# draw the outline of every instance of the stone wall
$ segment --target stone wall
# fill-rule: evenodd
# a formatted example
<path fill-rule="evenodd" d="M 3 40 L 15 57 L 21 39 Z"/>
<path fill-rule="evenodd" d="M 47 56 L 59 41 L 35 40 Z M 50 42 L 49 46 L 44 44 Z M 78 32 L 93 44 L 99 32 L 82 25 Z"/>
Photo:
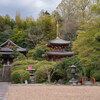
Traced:
<path fill-rule="evenodd" d="M 4 67 L 0 69 L 0 81 L 5 82 L 9 82 L 10 80 L 10 66 L 4 66 Z"/>
<path fill-rule="evenodd" d="M 0 68 L 0 83 L 2 80 L 2 68 Z"/>

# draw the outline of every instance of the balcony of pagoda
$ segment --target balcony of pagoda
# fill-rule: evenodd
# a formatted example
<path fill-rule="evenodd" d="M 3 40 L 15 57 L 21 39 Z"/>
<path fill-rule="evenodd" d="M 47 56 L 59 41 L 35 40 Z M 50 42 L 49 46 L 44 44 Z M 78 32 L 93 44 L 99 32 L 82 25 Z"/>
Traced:
<path fill-rule="evenodd" d="M 63 47 L 59 47 L 53 46 L 55 47 L 51 47 L 51 51 L 54 52 L 64 52 L 65 50 L 65 48 Z"/>

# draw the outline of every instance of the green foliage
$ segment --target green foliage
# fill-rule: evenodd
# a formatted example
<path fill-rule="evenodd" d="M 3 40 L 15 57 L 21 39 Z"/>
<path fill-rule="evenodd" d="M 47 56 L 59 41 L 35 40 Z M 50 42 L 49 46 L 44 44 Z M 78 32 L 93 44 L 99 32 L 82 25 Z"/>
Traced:
<path fill-rule="evenodd" d="M 48 12 L 47 10 L 41 18 L 40 16 L 36 22 L 32 17 L 26 17 L 26 19 L 21 19 L 20 14 L 18 11 L 16 14 L 15 20 L 11 19 L 9 15 L 8 14 L 4 16 L 0 16 L 0 44 L 7 40 L 9 38 L 15 43 L 22 47 L 29 49 L 33 48 L 37 45 L 36 44 L 40 43 L 41 40 L 45 40 L 46 41 L 50 39 L 54 39 L 56 35 L 55 28 L 55 21 L 54 17 L 51 16 Z"/>
<path fill-rule="evenodd" d="M 17 11 L 15 19 L 16 25 L 17 26 L 15 27 L 22 28 L 22 20 L 20 16 L 20 13 L 18 12 Z"/>
<path fill-rule="evenodd" d="M 14 28 L 13 29 L 13 33 L 10 37 L 12 41 L 20 46 L 22 46 L 23 47 L 24 42 L 23 44 L 24 38 L 24 30 L 20 29 L 20 30 L 16 27 Z"/>
<path fill-rule="evenodd" d="M 22 74 L 20 70 L 24 70 L 25 71 L 28 67 L 30 64 L 32 67 L 32 68 L 36 69 L 34 76 L 35 77 L 35 81 L 38 82 L 45 82 L 46 81 L 51 82 L 52 77 L 54 73 L 54 65 L 55 63 L 54 62 L 42 61 L 36 62 L 38 61 L 28 60 L 23 60 L 21 61 L 16 61 L 12 64 L 11 69 L 11 73 L 14 74 L 12 73 L 16 74 L 12 76 L 14 77 L 18 77 L 15 79 L 16 78 L 11 78 L 15 81 L 13 82 L 19 81 L 17 82 L 22 82 L 22 80 L 19 80 L 19 72 L 18 74 L 19 70 L 21 74 L 20 75 Z M 22 76 L 24 77 L 23 74 Z"/>
<path fill-rule="evenodd" d="M 33 59 L 36 60 L 42 60 L 43 59 L 42 54 L 44 53 L 44 49 L 42 47 L 38 47 L 40 48 L 37 48 L 35 52 L 33 54 Z"/>
<path fill-rule="evenodd" d="M 0 68 L 3 68 L 3 66 L 4 65 L 0 64 Z"/>
<path fill-rule="evenodd" d="M 0 44 L 1 44 L 7 40 L 8 39 L 9 39 L 12 34 L 13 31 L 10 29 L 5 30 L 4 32 L 0 32 Z"/>
<path fill-rule="evenodd" d="M 20 53 L 19 54 L 17 58 L 17 60 L 25 60 L 26 58 L 24 54 Z"/>
<path fill-rule="evenodd" d="M 81 66 L 79 60 L 78 61 L 77 57 L 74 56 L 72 57 L 62 59 L 62 62 L 57 63 L 56 66 L 56 73 L 64 79 L 66 79 L 68 74 L 70 74 L 70 67 L 71 65 L 75 65 L 77 68 L 76 67 L 76 72 L 79 73 L 81 69 Z"/>
<path fill-rule="evenodd" d="M 15 59 L 13 60 L 25 60 L 26 59 L 25 55 L 17 51 L 17 48 L 19 47 L 14 46 L 16 47 L 11 47 L 9 48 L 13 50 L 12 55 L 9 56 Z"/>
<path fill-rule="evenodd" d="M 88 78 L 92 77 L 91 76 L 91 74 L 94 69 L 94 67 L 92 66 L 85 66 L 82 68 L 83 74 L 84 76 Z"/>
<path fill-rule="evenodd" d="M 49 51 L 51 49 L 46 46 L 47 42 L 46 41 L 42 41 L 36 45 L 34 49 L 29 50 L 27 54 L 27 57 L 32 58 L 36 60 L 42 60 L 43 59 L 42 55 L 45 51 Z"/>
<path fill-rule="evenodd" d="M 43 68 L 39 68 L 35 73 L 35 82 L 40 83 L 44 82 L 48 79 L 47 78 L 46 74 Z"/>
<path fill-rule="evenodd" d="M 29 74 L 30 73 L 24 70 L 15 70 L 17 71 L 13 71 L 11 74 L 11 79 L 13 83 L 22 83 L 26 81 L 24 80 L 28 80 L 29 82 L 29 76 L 30 78 Z"/>
<path fill-rule="evenodd" d="M 32 49 L 28 51 L 27 56 L 28 58 L 32 58 L 33 54 L 35 51 L 35 49 Z"/>
<path fill-rule="evenodd" d="M 26 60 L 28 59 L 24 60 L 21 60 L 13 62 L 13 63 L 11 67 L 11 76 L 12 82 L 17 83 L 22 83 L 26 80 L 30 81 L 29 80 L 29 72 L 26 71 L 26 70 L 30 64 L 32 67 L 32 68 L 37 69 L 36 66 L 33 66 L 38 62 L 31 60 L 33 59 L 28 60 L 30 59 Z"/>
<path fill-rule="evenodd" d="M 0 56 L 0 68 L 3 68 L 3 66 L 1 62 L 1 54 Z"/>
<path fill-rule="evenodd" d="M 35 60 L 43 60 L 45 58 L 42 57 L 42 53 L 43 54 L 47 51 L 51 51 L 49 50 L 51 49 L 46 46 L 47 42 L 45 41 L 41 41 L 40 43 L 35 46 L 35 48 L 28 51 L 27 56 L 29 58 L 33 58 Z"/>
<path fill-rule="evenodd" d="M 55 30 L 55 19 L 50 17 L 49 15 L 45 15 L 43 19 L 43 30 L 44 36 L 44 40 L 46 40 L 46 41 L 54 39 L 56 35 Z"/>
<path fill-rule="evenodd" d="M 0 32 L 3 32 L 4 30 L 5 22 L 2 16 L 0 16 Z"/>
<path fill-rule="evenodd" d="M 92 76 L 93 77 L 94 77 L 96 81 L 100 81 L 100 70 L 98 70 L 94 72 Z"/>
<path fill-rule="evenodd" d="M 37 19 L 37 23 L 40 25 L 41 25 L 43 37 L 43 41 L 46 41 L 54 39 L 56 36 L 55 24 L 56 24 L 55 18 L 46 12 L 44 12 L 43 9 L 40 13 L 39 19 Z"/>
<path fill-rule="evenodd" d="M 80 60 L 81 64 L 86 65 L 90 65 L 90 67 L 92 63 L 92 59 L 98 57 L 100 55 L 100 51 L 99 48 L 97 51 L 97 47 L 98 48 L 100 47 L 100 42 L 98 41 L 97 41 L 99 37 L 97 36 L 100 36 L 100 23 L 99 19 L 100 21 L 100 17 L 98 13 L 98 11 L 97 13 L 95 9 L 94 12 L 91 13 L 91 17 L 88 18 L 88 20 L 85 20 L 84 23 L 80 28 L 81 29 L 77 31 L 77 35 L 78 35 L 76 40 L 77 41 L 73 42 L 73 47 L 72 49 Z M 99 6 L 100 8 L 100 5 L 96 4 L 95 6 Z M 95 14 L 96 16 L 96 17 L 94 16 Z"/>
<path fill-rule="evenodd" d="M 99 42 L 100 42 L 100 35 L 99 35 L 94 38 Z"/>
<path fill-rule="evenodd" d="M 46 41 L 42 41 L 36 45 L 35 49 L 42 47 L 44 50 L 45 51 L 50 51 L 50 50 L 49 46 L 48 48 L 46 44 L 49 42 Z"/>
<path fill-rule="evenodd" d="M 12 67 L 11 65 L 11 69 L 12 73 L 13 71 L 22 69 L 25 70 L 27 69 L 30 64 L 32 67 L 33 68 L 37 69 L 36 66 L 34 66 L 37 62 L 32 60 L 33 59 L 27 59 L 29 60 L 25 59 L 27 60 L 22 60 L 13 62 Z"/>
<path fill-rule="evenodd" d="M 99 70 L 100 68 L 100 55 L 97 56 L 91 59 L 92 63 L 91 62 L 92 66 L 93 66 L 97 69 Z"/>
<path fill-rule="evenodd" d="M 19 75 L 18 71 L 15 71 L 11 73 L 11 81 L 13 81 L 15 83 L 20 83 L 19 76 Z"/>
<path fill-rule="evenodd" d="M 29 45 L 31 47 L 29 48 L 33 48 L 37 45 L 36 44 L 40 42 L 43 37 L 42 30 L 40 25 L 37 25 L 30 27 L 26 30 L 24 34 L 25 38 L 25 43 Z"/>
<path fill-rule="evenodd" d="M 54 73 L 54 64 L 56 63 L 52 62 L 45 61 L 41 61 L 39 62 L 34 66 L 38 67 L 37 71 L 35 73 L 35 78 L 36 82 L 40 82 L 38 83 L 42 82 L 46 82 L 45 81 L 51 82 L 52 77 Z"/>

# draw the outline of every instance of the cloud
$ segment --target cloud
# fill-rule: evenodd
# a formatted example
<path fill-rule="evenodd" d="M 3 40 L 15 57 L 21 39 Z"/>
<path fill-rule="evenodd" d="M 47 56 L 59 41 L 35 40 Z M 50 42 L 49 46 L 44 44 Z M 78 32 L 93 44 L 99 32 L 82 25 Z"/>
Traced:
<path fill-rule="evenodd" d="M 62 0 L 0 0 L 0 15 L 3 15 L 8 14 L 12 17 L 14 18 L 16 14 L 16 11 L 19 11 L 20 12 L 22 17 L 25 18 L 27 16 L 32 16 L 36 19 L 38 16 L 39 12 L 43 9 L 49 11 L 50 13 L 54 10 L 55 10 L 57 6 L 61 1 Z"/>
<path fill-rule="evenodd" d="M 35 3 L 35 5 L 38 9 L 39 8 L 46 6 L 46 3 L 41 0 L 37 0 Z"/>

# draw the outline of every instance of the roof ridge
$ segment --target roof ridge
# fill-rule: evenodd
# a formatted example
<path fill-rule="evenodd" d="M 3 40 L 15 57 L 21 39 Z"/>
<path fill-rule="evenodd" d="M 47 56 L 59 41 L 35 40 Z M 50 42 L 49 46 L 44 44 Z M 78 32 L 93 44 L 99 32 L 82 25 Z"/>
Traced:
<path fill-rule="evenodd" d="M 8 38 L 5 42 L 0 45 L 0 47 L 4 47 L 2 46 L 4 45 L 8 42 L 12 43 L 13 45 L 21 49 L 27 50 L 26 49 L 19 46 L 13 42 Z"/>

